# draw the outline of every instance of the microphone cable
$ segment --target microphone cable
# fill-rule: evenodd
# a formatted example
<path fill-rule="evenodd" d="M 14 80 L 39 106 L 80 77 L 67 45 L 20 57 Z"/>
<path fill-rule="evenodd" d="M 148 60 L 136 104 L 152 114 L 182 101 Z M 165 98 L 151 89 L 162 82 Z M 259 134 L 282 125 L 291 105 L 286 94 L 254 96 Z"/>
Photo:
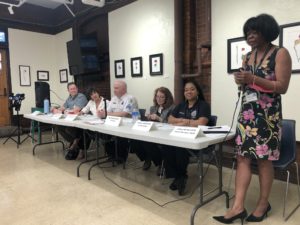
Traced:
<path fill-rule="evenodd" d="M 65 100 L 58 96 L 57 93 L 50 89 L 50 93 L 51 91 L 59 100 L 64 101 L 65 101 Z"/>
<path fill-rule="evenodd" d="M 173 203 L 187 199 L 191 198 L 199 187 L 199 186 L 203 181 L 206 176 L 207 173 L 210 166 L 210 164 L 208 164 L 203 174 L 203 176 L 202 180 L 198 182 L 195 186 L 190 189 L 192 189 L 189 195 L 163 203 L 162 204 L 151 198 L 140 193 L 136 191 L 131 190 L 122 186 L 112 179 L 113 178 L 108 177 L 108 176 L 104 170 L 106 168 L 113 168 L 111 167 L 98 166 L 101 170 L 103 174 L 103 176 L 113 184 L 119 188 L 128 192 L 139 196 L 147 200 L 148 200 L 158 206 L 163 208 L 164 207 L 169 204 Z"/>

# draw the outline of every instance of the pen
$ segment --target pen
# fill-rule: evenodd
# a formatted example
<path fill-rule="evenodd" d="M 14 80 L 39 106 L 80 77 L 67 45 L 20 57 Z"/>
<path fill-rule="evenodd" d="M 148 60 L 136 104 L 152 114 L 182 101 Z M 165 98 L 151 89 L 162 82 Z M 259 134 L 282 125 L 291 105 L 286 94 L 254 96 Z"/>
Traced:
<path fill-rule="evenodd" d="M 223 127 L 221 127 L 209 127 L 206 129 L 219 129 Z"/>

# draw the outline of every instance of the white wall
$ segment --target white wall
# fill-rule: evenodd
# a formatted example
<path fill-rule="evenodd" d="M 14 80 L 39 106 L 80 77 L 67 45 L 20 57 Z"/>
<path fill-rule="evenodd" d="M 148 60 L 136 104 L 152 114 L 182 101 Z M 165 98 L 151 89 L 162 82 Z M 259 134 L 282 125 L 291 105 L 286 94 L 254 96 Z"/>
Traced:
<path fill-rule="evenodd" d="M 230 124 L 232 119 L 233 112 L 237 98 L 237 89 L 232 76 L 227 74 L 227 39 L 243 36 L 242 27 L 246 20 L 261 13 L 267 13 L 273 15 L 279 24 L 281 25 L 300 21 L 300 16 L 299 12 L 300 4 L 300 0 L 263 0 L 240 1 L 234 0 L 212 0 L 212 112 L 218 116 L 218 120 L 220 124 Z M 297 140 L 300 141 L 300 107 L 299 103 L 300 95 L 299 88 L 300 78 L 300 74 L 292 74 L 288 93 L 282 96 L 283 108 L 283 117 L 287 119 L 295 119 L 297 127 Z M 278 40 L 273 43 L 278 45 Z"/>
<path fill-rule="evenodd" d="M 109 42 L 111 81 L 111 90 L 113 96 L 113 83 L 115 79 L 114 70 L 114 60 L 125 59 L 125 81 L 127 82 L 128 92 L 136 97 L 139 103 L 139 107 L 148 109 L 153 104 L 152 100 L 154 91 L 157 87 L 164 86 L 169 88 L 172 93 L 174 93 L 174 0 L 140 0 L 119 9 L 109 13 Z M 163 53 L 163 76 L 150 76 L 149 65 L 149 55 L 158 53 Z M 143 78 L 131 78 L 130 58 L 137 57 L 143 56 Z"/>
<path fill-rule="evenodd" d="M 55 35 L 51 35 L 32 32 L 14 29 L 8 29 L 11 77 L 12 91 L 14 94 L 19 93 L 25 93 L 25 99 L 22 103 L 21 107 L 20 114 L 29 113 L 31 112 L 31 107 L 35 107 L 35 97 L 34 82 L 37 81 L 37 70 L 42 70 L 49 71 L 49 79 L 50 89 L 57 93 L 62 100 L 58 99 L 58 97 L 51 92 L 51 102 L 55 103 L 62 104 L 68 95 L 65 83 L 60 84 L 59 73 L 59 69 L 68 69 L 66 42 L 72 39 L 72 30 L 70 29 Z M 20 86 L 19 73 L 19 65 L 25 65 L 30 66 L 31 86 Z M 69 82 L 74 78 L 69 76 Z"/>

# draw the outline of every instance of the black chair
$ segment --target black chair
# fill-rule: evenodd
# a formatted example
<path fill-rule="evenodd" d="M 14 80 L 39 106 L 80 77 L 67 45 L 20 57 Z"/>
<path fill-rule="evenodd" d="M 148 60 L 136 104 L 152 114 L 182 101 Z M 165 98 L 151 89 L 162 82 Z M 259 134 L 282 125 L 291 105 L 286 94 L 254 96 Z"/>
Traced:
<path fill-rule="evenodd" d="M 144 121 L 148 119 L 147 118 L 145 115 L 146 109 L 139 109 L 140 116 L 140 120 Z"/>
<path fill-rule="evenodd" d="M 286 171 L 286 185 L 284 197 L 283 202 L 283 218 L 286 222 L 290 218 L 295 211 L 299 208 L 300 204 L 300 196 L 299 179 L 299 175 L 298 164 L 296 160 L 296 153 L 297 149 L 296 147 L 295 120 L 282 119 L 282 132 L 280 152 L 280 157 L 278 161 L 273 161 L 273 165 L 275 170 Z M 293 164 L 295 165 L 295 169 L 297 181 L 297 185 L 298 199 L 297 204 L 289 214 L 285 217 L 286 211 L 286 201 L 288 193 L 290 176 L 290 170 Z M 232 172 L 229 180 L 228 191 L 230 188 L 234 168 L 235 166 L 235 159 L 232 168 Z M 254 167 L 257 167 L 256 161 L 253 161 L 250 165 Z"/>
<path fill-rule="evenodd" d="M 296 124 L 295 120 L 290 120 L 284 119 L 282 122 L 282 131 L 281 148 L 281 152 L 280 157 L 278 161 L 273 161 L 273 165 L 275 169 L 278 169 L 282 171 L 286 171 L 286 185 L 284 197 L 283 201 L 283 217 L 286 222 L 299 207 L 300 205 L 300 196 L 299 179 L 299 175 L 298 164 L 296 160 L 296 153 L 297 149 L 296 147 L 296 143 L 295 124 Z M 295 169 L 297 181 L 298 201 L 297 205 L 294 208 L 287 216 L 285 216 L 286 206 L 286 201 L 288 193 L 289 184 L 290 176 L 290 169 L 293 164 L 295 165 Z"/>
<path fill-rule="evenodd" d="M 197 163 L 198 169 L 199 170 L 200 170 L 200 166 L 202 163 L 202 162 L 206 163 L 210 163 L 215 159 L 216 166 L 218 163 L 217 156 L 215 150 L 216 145 L 211 145 L 206 148 L 199 151 L 196 150 L 186 149 L 189 153 L 190 154 L 189 161 L 190 165 L 192 163 Z M 210 126 L 216 126 L 218 117 L 215 115 L 211 115 L 209 121 L 207 125 Z M 165 174 L 164 166 L 164 162 L 163 160 L 161 167 L 160 178 L 164 178 Z"/>

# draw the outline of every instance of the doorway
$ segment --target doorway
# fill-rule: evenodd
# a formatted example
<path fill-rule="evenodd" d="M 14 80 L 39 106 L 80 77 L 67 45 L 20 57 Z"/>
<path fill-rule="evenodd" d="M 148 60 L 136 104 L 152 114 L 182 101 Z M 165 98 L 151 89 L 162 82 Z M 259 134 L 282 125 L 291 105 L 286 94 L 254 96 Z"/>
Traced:
<path fill-rule="evenodd" d="M 8 49 L 1 49 L 0 47 L 0 127 L 10 125 L 10 121 L 11 117 L 9 107 L 9 102 L 8 95 L 9 91 L 8 80 L 8 62 L 7 58 L 8 54 L 7 53 Z"/>

